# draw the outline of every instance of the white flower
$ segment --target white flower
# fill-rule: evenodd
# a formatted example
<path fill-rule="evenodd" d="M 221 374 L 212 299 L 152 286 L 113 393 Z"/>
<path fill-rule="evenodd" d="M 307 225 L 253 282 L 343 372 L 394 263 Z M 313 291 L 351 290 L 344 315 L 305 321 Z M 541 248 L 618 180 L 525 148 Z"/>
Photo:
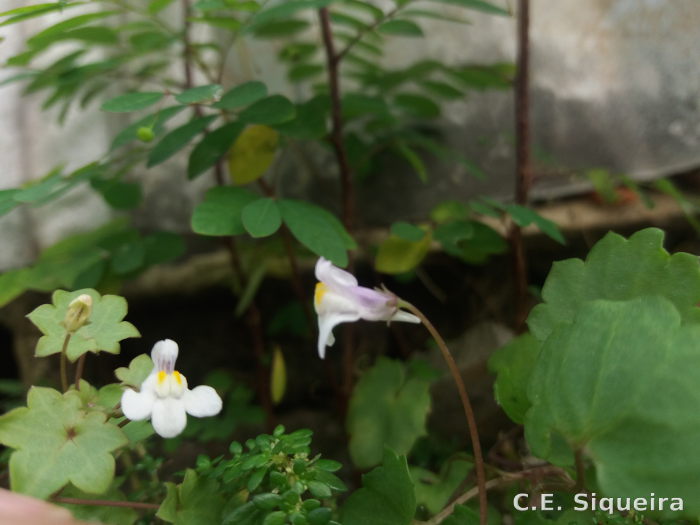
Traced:
<path fill-rule="evenodd" d="M 164 438 L 175 437 L 183 431 L 186 425 L 187 414 L 197 417 L 206 417 L 218 414 L 222 407 L 222 400 L 211 386 L 198 386 L 192 390 L 188 389 L 186 378 L 174 368 L 178 353 L 178 346 L 174 341 L 167 339 L 158 342 L 154 345 L 151 356 L 154 363 L 154 369 L 142 384 L 139 393 L 130 388 L 124 391 L 121 401 L 121 407 L 124 414 L 129 420 L 143 420 L 150 417 L 155 431 Z"/>
<path fill-rule="evenodd" d="M 351 274 L 335 266 L 328 260 L 320 257 L 315 268 L 315 275 L 319 282 L 315 285 L 314 304 L 318 317 L 319 334 L 318 347 L 319 356 L 324 359 L 326 346 L 332 346 L 335 342 L 332 332 L 333 328 L 340 323 L 357 321 L 361 319 L 372 321 L 399 321 L 415 323 L 419 323 L 420 319 L 414 315 L 399 309 L 397 296 L 387 291 L 377 290 L 359 286 L 356 278 Z"/>

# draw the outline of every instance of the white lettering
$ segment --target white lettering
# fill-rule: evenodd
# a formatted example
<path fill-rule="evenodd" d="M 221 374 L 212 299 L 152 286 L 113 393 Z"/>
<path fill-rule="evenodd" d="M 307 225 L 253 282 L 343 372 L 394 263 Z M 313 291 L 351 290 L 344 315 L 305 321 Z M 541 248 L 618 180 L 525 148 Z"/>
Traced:
<path fill-rule="evenodd" d="M 574 509 L 576 511 L 584 511 L 589 509 L 587 497 L 587 493 L 577 493 L 574 497 L 575 506 Z"/>
<path fill-rule="evenodd" d="M 513 500 L 513 505 L 516 510 L 521 511 L 525 511 L 529 510 L 528 507 L 524 507 L 520 505 L 520 500 L 523 498 L 527 498 L 529 494 L 523 493 L 519 493 L 521 494 L 516 494 L 516 495 Z"/>

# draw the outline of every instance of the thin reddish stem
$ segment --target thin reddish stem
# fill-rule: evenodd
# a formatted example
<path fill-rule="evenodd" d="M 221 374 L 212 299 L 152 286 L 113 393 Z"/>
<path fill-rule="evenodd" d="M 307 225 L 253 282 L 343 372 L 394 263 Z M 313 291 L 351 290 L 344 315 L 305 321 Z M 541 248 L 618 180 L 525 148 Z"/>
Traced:
<path fill-rule="evenodd" d="M 436 342 L 449 369 L 458 391 L 468 426 L 474 457 L 480 513 L 480 525 L 487 525 L 488 515 L 485 470 L 482 450 L 475 415 L 459 369 L 443 338 L 427 317 L 416 306 L 401 300 L 400 305 L 408 310 L 418 317 Z"/>

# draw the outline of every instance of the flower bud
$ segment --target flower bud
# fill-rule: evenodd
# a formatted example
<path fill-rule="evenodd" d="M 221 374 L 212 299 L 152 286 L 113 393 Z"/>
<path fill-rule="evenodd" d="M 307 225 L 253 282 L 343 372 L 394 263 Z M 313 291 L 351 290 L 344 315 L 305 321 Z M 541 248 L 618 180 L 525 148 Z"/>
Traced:
<path fill-rule="evenodd" d="M 87 323 L 92 311 L 92 297 L 86 294 L 82 294 L 69 303 L 63 323 L 63 324 L 67 331 L 72 333 L 77 331 Z"/>

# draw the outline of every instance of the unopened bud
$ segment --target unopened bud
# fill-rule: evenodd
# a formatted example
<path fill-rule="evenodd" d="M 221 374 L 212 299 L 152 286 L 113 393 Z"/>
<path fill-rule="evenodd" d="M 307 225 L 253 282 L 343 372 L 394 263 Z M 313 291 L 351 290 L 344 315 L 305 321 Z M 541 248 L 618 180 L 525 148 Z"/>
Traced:
<path fill-rule="evenodd" d="M 86 294 L 82 294 L 70 302 L 63 322 L 64 326 L 68 332 L 75 332 L 86 324 L 92 312 L 92 297 Z"/>

